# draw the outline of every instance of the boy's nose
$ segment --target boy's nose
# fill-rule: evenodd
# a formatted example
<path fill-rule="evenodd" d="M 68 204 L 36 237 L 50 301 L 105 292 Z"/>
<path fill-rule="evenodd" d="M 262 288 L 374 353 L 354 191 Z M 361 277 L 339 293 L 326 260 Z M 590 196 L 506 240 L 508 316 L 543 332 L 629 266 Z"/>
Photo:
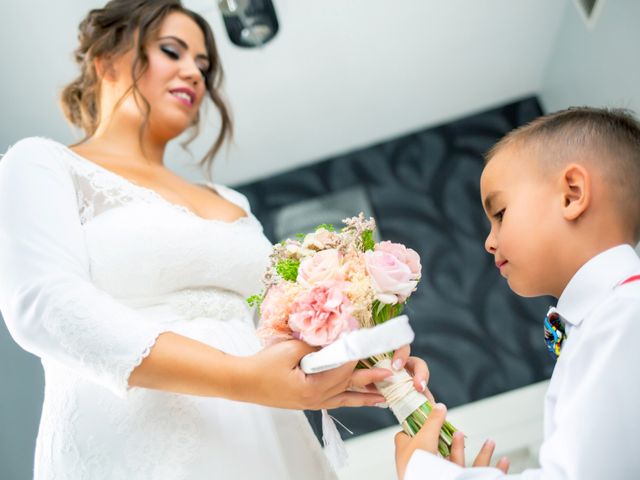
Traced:
<path fill-rule="evenodd" d="M 497 246 L 496 247 L 495 236 L 490 232 L 487 237 L 485 241 L 485 249 L 491 254 L 495 254 Z"/>

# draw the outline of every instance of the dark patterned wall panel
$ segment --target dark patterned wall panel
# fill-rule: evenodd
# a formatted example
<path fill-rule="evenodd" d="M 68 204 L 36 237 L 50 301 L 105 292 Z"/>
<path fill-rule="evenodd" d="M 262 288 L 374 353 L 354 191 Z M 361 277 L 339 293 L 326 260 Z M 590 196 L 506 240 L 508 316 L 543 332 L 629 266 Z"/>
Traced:
<path fill-rule="evenodd" d="M 542 320 L 551 298 L 523 299 L 512 293 L 495 267 L 493 259 L 484 249 L 484 241 L 489 229 L 480 201 L 479 180 L 483 165 L 483 154 L 506 132 L 541 115 L 541 109 L 535 97 L 517 102 L 441 126 L 420 131 L 312 165 L 239 187 L 248 197 L 256 215 L 263 222 L 266 234 L 274 241 L 274 215 L 283 207 L 357 186 L 364 188 L 378 224 L 381 238 L 406 244 L 421 254 L 424 275 L 418 290 L 412 297 L 407 312 L 417 336 L 412 348 L 414 354 L 427 360 L 431 373 L 430 387 L 437 399 L 453 407 L 549 378 L 554 364 L 546 354 L 542 333 Z M 357 434 L 395 424 L 395 420 L 389 411 L 373 408 L 335 410 L 335 416 Z"/>

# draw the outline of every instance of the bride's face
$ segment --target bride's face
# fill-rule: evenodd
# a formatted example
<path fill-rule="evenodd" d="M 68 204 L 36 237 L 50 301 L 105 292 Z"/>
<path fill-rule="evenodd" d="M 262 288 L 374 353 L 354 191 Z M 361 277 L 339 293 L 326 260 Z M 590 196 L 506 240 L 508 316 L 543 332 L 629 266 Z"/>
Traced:
<path fill-rule="evenodd" d="M 205 74 L 209 66 L 209 58 L 203 33 L 196 23 L 184 13 L 173 12 L 165 18 L 156 37 L 144 47 L 148 58 L 148 67 L 137 82 L 139 92 L 147 101 L 150 107 L 148 128 L 152 135 L 170 139 L 180 134 L 194 122 L 206 91 Z M 113 81 L 111 88 L 122 96 L 132 84 L 131 71 L 134 54 L 133 49 L 123 55 L 112 63 Z M 114 102 L 117 117 L 123 116 L 138 123 L 144 118 L 144 106 L 130 94 L 119 106 Z M 115 99 L 119 94 L 110 96 Z"/>

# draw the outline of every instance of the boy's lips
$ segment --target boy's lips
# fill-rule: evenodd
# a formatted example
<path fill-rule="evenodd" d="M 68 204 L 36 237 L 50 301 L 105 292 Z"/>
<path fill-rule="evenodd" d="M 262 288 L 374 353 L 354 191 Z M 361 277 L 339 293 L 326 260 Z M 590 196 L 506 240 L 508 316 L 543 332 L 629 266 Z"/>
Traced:
<path fill-rule="evenodd" d="M 509 262 L 506 260 L 499 260 L 495 262 L 497 268 L 500 269 Z"/>

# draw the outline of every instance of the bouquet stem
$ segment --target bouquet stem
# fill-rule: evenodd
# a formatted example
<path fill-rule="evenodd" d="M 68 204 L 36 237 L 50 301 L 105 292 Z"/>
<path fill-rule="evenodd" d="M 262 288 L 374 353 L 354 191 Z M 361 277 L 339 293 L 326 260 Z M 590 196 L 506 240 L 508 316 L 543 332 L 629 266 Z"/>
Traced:
<path fill-rule="evenodd" d="M 402 423 L 403 431 L 408 435 L 412 437 L 421 429 L 432 409 L 431 403 L 428 400 L 406 418 Z M 438 445 L 438 452 L 444 457 L 448 457 L 450 453 L 453 434 L 457 429 L 449 422 L 445 421 L 441 430 L 440 433 Z"/>
<path fill-rule="evenodd" d="M 425 422 L 432 410 L 432 405 L 425 396 L 414 388 L 412 379 L 405 369 L 385 380 L 374 384 L 385 398 L 389 406 L 406 434 L 412 437 L 416 435 Z M 449 457 L 453 434 L 456 430 L 451 423 L 445 421 L 440 432 L 438 447 L 439 453 L 444 457 Z M 391 369 L 391 358 L 385 358 L 375 362 L 372 366 Z"/>

